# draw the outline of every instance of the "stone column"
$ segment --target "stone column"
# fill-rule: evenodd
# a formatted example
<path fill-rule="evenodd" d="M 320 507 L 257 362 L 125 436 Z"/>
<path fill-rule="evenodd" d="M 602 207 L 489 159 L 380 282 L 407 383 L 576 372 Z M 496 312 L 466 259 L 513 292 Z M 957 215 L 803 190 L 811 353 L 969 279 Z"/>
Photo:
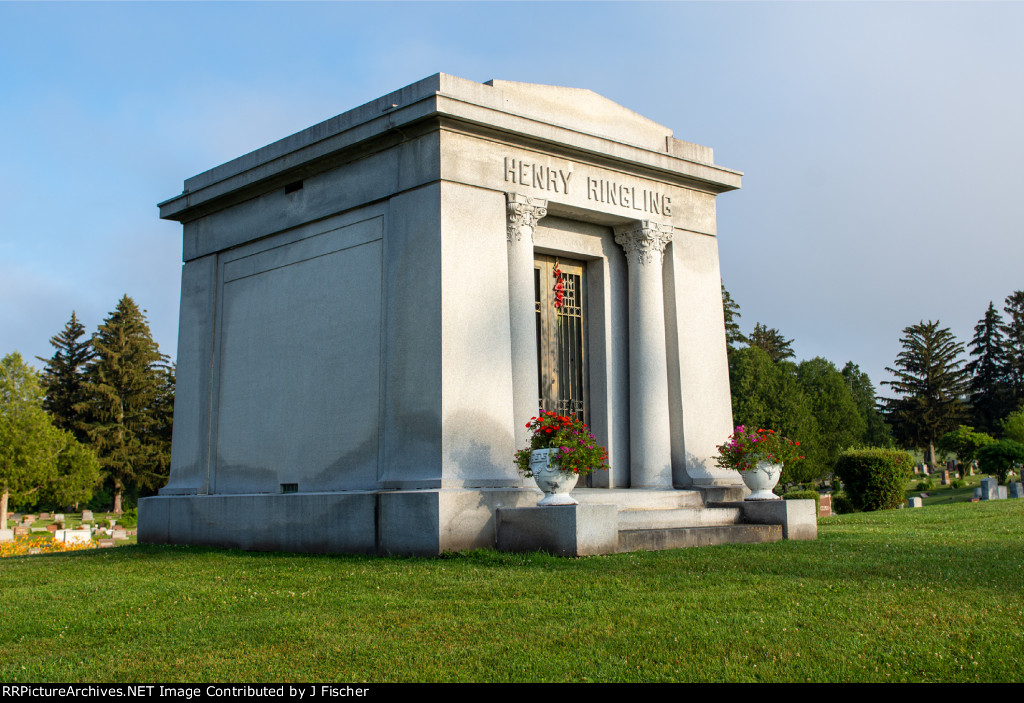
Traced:
<path fill-rule="evenodd" d="M 630 439 L 630 487 L 635 488 L 672 489 L 671 449 L 663 278 L 664 250 L 672 239 L 673 227 L 645 220 L 615 228 L 615 241 L 625 249 L 628 265 L 629 293 Z"/>
<path fill-rule="evenodd" d="M 525 426 L 529 419 L 538 413 L 538 387 L 536 321 L 533 238 L 537 221 L 547 215 L 547 201 L 514 193 L 507 193 L 507 218 L 508 274 L 513 389 L 513 403 L 515 427 L 515 445 L 517 449 L 526 447 L 528 434 Z"/>

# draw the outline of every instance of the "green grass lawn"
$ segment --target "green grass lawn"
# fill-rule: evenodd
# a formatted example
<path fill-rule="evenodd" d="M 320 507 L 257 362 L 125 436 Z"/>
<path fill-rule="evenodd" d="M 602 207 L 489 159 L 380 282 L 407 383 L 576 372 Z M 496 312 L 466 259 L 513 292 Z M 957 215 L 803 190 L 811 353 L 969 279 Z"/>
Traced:
<path fill-rule="evenodd" d="M 331 681 L 1022 681 L 1020 656 L 1024 626 L 1024 499 L 947 505 L 822 519 L 818 541 L 716 547 L 574 559 L 480 552 L 437 559 L 417 559 L 248 553 L 197 548 L 135 546 L 0 560 L 0 593 L 5 610 L 0 625 L 0 680 L 7 682 L 74 681 Z"/>

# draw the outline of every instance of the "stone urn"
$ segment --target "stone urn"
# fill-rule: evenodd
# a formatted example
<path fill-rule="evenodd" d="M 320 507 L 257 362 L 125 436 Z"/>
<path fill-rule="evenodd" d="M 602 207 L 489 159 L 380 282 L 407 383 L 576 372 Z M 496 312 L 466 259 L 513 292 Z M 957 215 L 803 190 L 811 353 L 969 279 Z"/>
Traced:
<path fill-rule="evenodd" d="M 549 449 L 532 450 L 531 455 L 530 469 L 537 485 L 544 493 L 544 497 L 538 502 L 537 506 L 572 505 L 578 505 L 577 501 L 571 497 L 570 493 L 577 483 L 579 476 L 575 474 L 562 472 L 556 459 L 557 449 Z"/>
<path fill-rule="evenodd" d="M 781 500 L 780 496 L 775 495 L 772 490 L 777 484 L 781 476 L 782 465 L 766 461 L 761 461 L 752 469 L 740 472 L 743 482 L 753 492 L 744 499 L 748 501 Z"/>

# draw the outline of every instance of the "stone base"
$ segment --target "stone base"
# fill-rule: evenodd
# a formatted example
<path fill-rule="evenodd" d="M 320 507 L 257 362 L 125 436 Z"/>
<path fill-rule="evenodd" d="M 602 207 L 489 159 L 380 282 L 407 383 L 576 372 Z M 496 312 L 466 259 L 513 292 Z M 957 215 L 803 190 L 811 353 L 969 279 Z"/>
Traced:
<path fill-rule="evenodd" d="M 764 501 L 751 502 L 747 501 L 715 503 L 715 507 L 726 507 L 735 506 L 741 508 L 743 523 L 758 524 L 773 524 L 782 525 L 783 539 L 804 540 L 813 540 L 817 538 L 817 521 L 815 509 L 815 501 L 811 499 L 794 500 Z"/>
<path fill-rule="evenodd" d="M 498 508 L 497 513 L 497 550 L 514 552 L 546 551 L 559 556 L 580 556 L 618 552 L 618 534 L 617 507 L 613 505 L 582 504 L 584 505 L 511 508 Z"/>
<path fill-rule="evenodd" d="M 11 529 L 5 529 L 0 529 L 0 542 L 4 542 L 13 541 L 14 537 L 14 531 Z"/>
<path fill-rule="evenodd" d="M 164 495 L 139 500 L 138 539 L 139 543 L 203 545 L 261 551 L 435 555 L 448 551 L 493 547 L 496 542 L 496 508 L 535 505 L 541 493 L 531 489 L 439 489 L 404 491 L 359 491 L 328 493 L 254 494 L 202 496 Z"/>

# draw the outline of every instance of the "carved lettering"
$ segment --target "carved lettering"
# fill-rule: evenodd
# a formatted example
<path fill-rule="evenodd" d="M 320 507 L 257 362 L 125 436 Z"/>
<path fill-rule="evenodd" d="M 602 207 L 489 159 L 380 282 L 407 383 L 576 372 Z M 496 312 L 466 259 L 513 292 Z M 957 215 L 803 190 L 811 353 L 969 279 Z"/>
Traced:
<path fill-rule="evenodd" d="M 615 205 L 653 214 L 671 215 L 671 198 L 658 192 L 633 186 L 626 186 L 611 180 L 591 178 L 587 176 L 587 199 L 607 204 Z"/>
<path fill-rule="evenodd" d="M 562 181 L 563 187 L 563 193 L 568 194 L 569 192 L 569 181 L 574 173 L 570 170 L 566 172 L 560 169 L 559 168 L 558 173 Z"/>
<path fill-rule="evenodd" d="M 505 180 L 507 181 L 511 180 L 514 184 L 518 181 L 516 179 L 517 171 L 517 164 L 516 160 L 505 157 L 504 161 L 505 169 Z"/>

